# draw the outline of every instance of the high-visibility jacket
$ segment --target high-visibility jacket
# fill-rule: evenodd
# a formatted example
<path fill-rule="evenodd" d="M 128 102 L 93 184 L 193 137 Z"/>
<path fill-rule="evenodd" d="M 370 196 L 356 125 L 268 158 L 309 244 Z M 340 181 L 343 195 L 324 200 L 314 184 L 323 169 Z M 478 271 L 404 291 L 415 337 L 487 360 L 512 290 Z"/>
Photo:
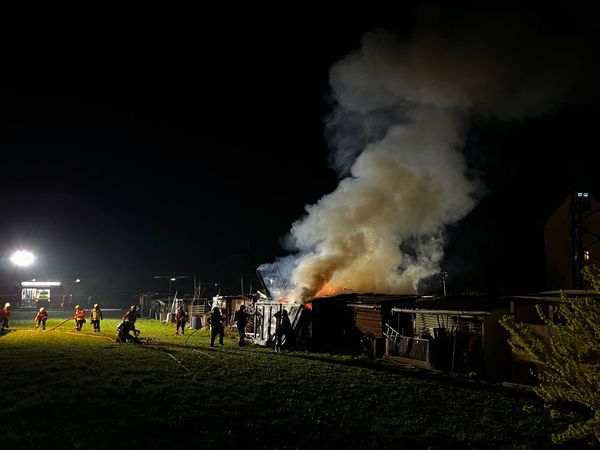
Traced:
<path fill-rule="evenodd" d="M 99 308 L 95 309 L 91 309 L 93 310 L 90 312 L 90 320 L 98 320 L 103 319 L 102 312 Z"/>
<path fill-rule="evenodd" d="M 0 310 L 0 318 L 4 318 L 8 319 L 10 317 L 11 313 L 11 309 L 6 307 L 1 309 Z"/>
<path fill-rule="evenodd" d="M 81 320 L 85 318 L 85 312 L 83 309 L 79 309 L 75 311 L 75 316 L 74 316 L 76 320 Z"/>
<path fill-rule="evenodd" d="M 34 321 L 37 321 L 38 319 L 47 318 L 48 314 L 46 311 L 41 311 L 37 313 L 34 319 Z"/>

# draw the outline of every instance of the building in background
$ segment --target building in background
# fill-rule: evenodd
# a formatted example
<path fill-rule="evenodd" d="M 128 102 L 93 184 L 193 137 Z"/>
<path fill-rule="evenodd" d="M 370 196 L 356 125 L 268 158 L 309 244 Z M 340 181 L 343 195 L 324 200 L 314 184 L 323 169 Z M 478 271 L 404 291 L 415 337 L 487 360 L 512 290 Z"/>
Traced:
<path fill-rule="evenodd" d="M 576 289 L 585 287 L 582 272 L 585 266 L 591 264 L 598 264 L 600 260 L 600 204 L 589 192 L 575 191 L 567 197 L 545 222 L 544 227 L 544 237 L 546 272 L 546 288 L 550 290 L 563 289 Z"/>

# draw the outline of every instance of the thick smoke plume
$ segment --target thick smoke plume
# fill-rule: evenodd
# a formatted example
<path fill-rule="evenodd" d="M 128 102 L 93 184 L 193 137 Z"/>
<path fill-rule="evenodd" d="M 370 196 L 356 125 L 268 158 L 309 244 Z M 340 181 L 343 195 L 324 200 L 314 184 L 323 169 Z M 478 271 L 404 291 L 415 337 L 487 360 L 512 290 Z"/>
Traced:
<path fill-rule="evenodd" d="M 559 104 L 570 92 L 574 84 L 578 65 L 564 41 L 551 46 L 541 36 L 531 36 L 525 24 L 513 23 L 510 33 L 498 31 L 504 22 L 496 19 L 465 28 L 445 29 L 442 35 L 428 14 L 424 14 L 409 41 L 401 41 L 389 31 L 375 31 L 364 36 L 360 48 L 335 64 L 330 70 L 330 84 L 335 101 L 333 111 L 327 119 L 326 131 L 332 150 L 332 163 L 342 178 L 337 189 L 306 209 L 308 214 L 293 224 L 290 235 L 297 251 L 290 270 L 296 298 L 306 299 L 343 291 L 364 292 L 414 293 L 420 281 L 439 272 L 444 252 L 444 231 L 446 226 L 457 222 L 474 208 L 482 185 L 470 173 L 462 152 L 468 118 L 474 113 L 498 119 L 527 117 L 539 114 Z"/>

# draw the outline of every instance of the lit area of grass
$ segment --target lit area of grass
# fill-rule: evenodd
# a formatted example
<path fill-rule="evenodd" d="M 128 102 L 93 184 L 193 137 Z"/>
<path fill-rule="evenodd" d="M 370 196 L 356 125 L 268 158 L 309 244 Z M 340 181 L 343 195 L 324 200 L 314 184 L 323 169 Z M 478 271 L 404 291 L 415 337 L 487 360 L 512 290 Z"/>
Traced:
<path fill-rule="evenodd" d="M 209 347 L 209 332 L 203 329 L 190 336 L 175 336 L 175 325 L 142 318 L 137 325 L 148 342 L 142 345 L 115 343 L 117 317 L 104 319 L 101 333 L 94 333 L 88 322 L 81 333 L 74 332 L 72 320 L 52 331 L 33 330 L 33 313 L 15 312 L 11 318 L 11 331 L 0 338 L 0 357 L 2 449 L 33 448 L 104 449 L 255 448 L 273 449 L 284 448 L 314 449 L 437 448 L 561 448 L 550 443 L 551 422 L 546 411 L 534 395 L 488 383 L 470 381 L 425 371 L 409 370 L 350 356 L 288 351 L 277 353 L 259 346 L 236 347 L 234 330 L 228 331 L 225 346 Z M 50 310 L 49 329 L 64 320 Z"/>

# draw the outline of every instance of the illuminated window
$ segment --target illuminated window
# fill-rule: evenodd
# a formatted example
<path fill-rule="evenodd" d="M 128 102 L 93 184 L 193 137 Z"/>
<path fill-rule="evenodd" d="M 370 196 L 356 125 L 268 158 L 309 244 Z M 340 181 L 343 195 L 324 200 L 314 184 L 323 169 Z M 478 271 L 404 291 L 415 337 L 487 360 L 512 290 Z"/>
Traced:
<path fill-rule="evenodd" d="M 587 192 L 577 192 L 577 197 L 582 198 L 587 198 L 589 197 L 589 193 Z"/>

